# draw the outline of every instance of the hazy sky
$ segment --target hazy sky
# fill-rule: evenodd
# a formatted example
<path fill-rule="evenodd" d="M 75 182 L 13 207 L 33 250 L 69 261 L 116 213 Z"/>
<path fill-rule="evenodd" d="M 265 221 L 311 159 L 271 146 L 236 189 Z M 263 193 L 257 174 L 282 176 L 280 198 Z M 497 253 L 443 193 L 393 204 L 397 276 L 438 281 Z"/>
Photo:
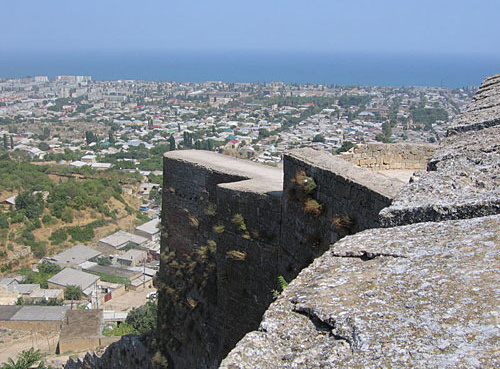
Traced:
<path fill-rule="evenodd" d="M 375 51 L 443 54 L 456 53 L 472 55 L 481 54 L 500 55 L 500 0 L 231 0 L 138 0 L 0 0 L 1 17 L 0 26 L 0 52 L 25 51 L 39 51 L 106 50 L 113 51 L 147 49 L 158 50 L 213 50 L 312 51 L 333 52 L 354 51 L 371 52 Z"/>

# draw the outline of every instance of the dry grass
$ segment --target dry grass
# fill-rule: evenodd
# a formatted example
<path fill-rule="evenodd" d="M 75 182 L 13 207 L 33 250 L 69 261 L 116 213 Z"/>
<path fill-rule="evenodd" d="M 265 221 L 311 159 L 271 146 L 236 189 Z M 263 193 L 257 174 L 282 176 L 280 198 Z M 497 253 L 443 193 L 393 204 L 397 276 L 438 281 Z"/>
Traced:
<path fill-rule="evenodd" d="M 292 182 L 297 184 L 298 185 L 303 189 L 304 193 L 309 194 L 313 192 L 316 189 L 317 185 L 312 177 L 307 176 L 305 172 L 302 170 L 296 173 L 295 178 L 291 180 Z"/>
<path fill-rule="evenodd" d="M 187 298 L 187 303 L 190 308 L 193 309 L 197 306 L 198 302 L 191 298 Z"/>
<path fill-rule="evenodd" d="M 199 220 L 195 217 L 191 215 L 188 215 L 188 216 L 190 223 L 191 226 L 197 228 L 199 225 Z"/>
<path fill-rule="evenodd" d="M 208 203 L 205 209 L 204 210 L 205 214 L 209 216 L 215 216 L 216 214 L 217 209 L 216 205 L 212 203 Z"/>
<path fill-rule="evenodd" d="M 349 234 L 352 232 L 352 228 L 356 225 L 355 224 L 354 220 L 347 215 L 343 215 L 341 216 L 336 216 L 332 218 L 332 223 L 337 231 L 340 233 Z"/>
<path fill-rule="evenodd" d="M 213 227 L 213 231 L 217 234 L 219 234 L 223 233 L 225 229 L 224 225 L 217 225 Z"/>
<path fill-rule="evenodd" d="M 231 250 L 227 252 L 226 251 L 226 256 L 232 260 L 243 261 L 245 260 L 247 255 L 246 252 L 235 250 Z"/>
<path fill-rule="evenodd" d="M 305 201 L 304 206 L 304 212 L 311 215 L 318 216 L 321 214 L 322 210 L 322 205 L 317 202 L 316 200 L 310 198 Z"/>

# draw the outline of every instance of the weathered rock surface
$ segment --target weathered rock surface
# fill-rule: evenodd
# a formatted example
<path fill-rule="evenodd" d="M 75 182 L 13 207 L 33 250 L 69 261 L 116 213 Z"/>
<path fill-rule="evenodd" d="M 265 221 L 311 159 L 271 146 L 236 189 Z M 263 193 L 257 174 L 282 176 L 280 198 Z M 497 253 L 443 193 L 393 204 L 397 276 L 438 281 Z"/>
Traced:
<path fill-rule="evenodd" d="M 386 226 L 393 226 L 418 222 L 452 219 L 463 219 L 500 213 L 500 74 L 484 81 L 476 96 L 474 101 L 468 109 L 454 120 L 454 125 L 432 157 L 428 165 L 428 171 L 416 173 L 411 184 L 401 189 L 391 206 L 381 211 L 381 223 Z"/>
<path fill-rule="evenodd" d="M 454 118 L 453 124 L 448 131 L 448 136 L 460 132 L 467 132 L 473 130 L 479 130 L 488 127 L 500 124 L 500 74 L 496 74 L 485 79 L 482 83 L 479 89 L 475 95 L 472 102 L 468 106 L 466 111 Z"/>
<path fill-rule="evenodd" d="M 247 334 L 221 364 L 221 368 L 281 368 L 372 367 L 498 367 L 500 363 L 499 289 L 500 245 L 499 233 L 500 215 L 469 220 L 451 221 L 439 223 L 424 223 L 388 229 L 371 229 L 343 239 L 299 274 L 266 313 L 258 331 Z"/>

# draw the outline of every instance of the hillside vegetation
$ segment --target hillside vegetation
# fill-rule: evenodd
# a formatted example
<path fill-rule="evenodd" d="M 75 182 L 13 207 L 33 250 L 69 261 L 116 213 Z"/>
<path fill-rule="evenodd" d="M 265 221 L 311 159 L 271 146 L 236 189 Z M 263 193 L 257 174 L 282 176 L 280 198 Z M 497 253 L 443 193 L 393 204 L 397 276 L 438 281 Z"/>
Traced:
<path fill-rule="evenodd" d="M 57 252 L 77 243 L 89 243 L 112 232 L 118 228 L 130 229 L 140 222 L 143 216 L 137 212 L 138 200 L 122 193 L 122 183 L 132 186 L 140 181 L 141 176 L 118 170 L 97 171 L 90 168 L 76 169 L 60 166 L 38 165 L 25 162 L 18 162 L 3 158 L 0 162 L 0 199 L 4 200 L 8 197 L 17 194 L 14 205 L 4 205 L 0 207 L 0 273 L 6 273 L 22 267 L 34 258 L 38 259 Z M 30 246 L 30 253 L 23 252 L 26 246 Z"/>

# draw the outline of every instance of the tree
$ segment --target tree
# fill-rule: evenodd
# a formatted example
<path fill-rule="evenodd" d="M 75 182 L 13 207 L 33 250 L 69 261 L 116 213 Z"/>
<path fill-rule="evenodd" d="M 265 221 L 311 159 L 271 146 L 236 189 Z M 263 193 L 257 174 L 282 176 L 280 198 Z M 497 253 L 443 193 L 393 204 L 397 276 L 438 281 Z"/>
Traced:
<path fill-rule="evenodd" d="M 42 273 L 50 275 L 54 275 L 60 272 L 62 269 L 59 265 L 50 262 L 46 260 L 44 260 L 38 265 L 38 269 L 40 273 Z"/>
<path fill-rule="evenodd" d="M 66 288 L 64 295 L 65 299 L 68 300 L 78 300 L 80 299 L 82 295 L 82 291 L 80 286 L 70 285 L 69 284 Z"/>
<path fill-rule="evenodd" d="M 15 205 L 17 210 L 24 209 L 26 217 L 30 219 L 38 219 L 43 212 L 44 208 L 44 201 L 41 193 L 36 193 L 34 196 L 31 192 L 27 191 L 26 192 L 22 192 L 17 195 L 15 201 Z"/>
<path fill-rule="evenodd" d="M 85 136 L 87 145 L 90 145 L 90 143 L 99 141 L 98 140 L 97 135 L 95 134 L 91 131 L 85 131 Z"/>
<path fill-rule="evenodd" d="M 7 149 L 8 149 L 8 141 L 7 136 L 5 133 L 3 136 L 4 148 Z"/>
<path fill-rule="evenodd" d="M 325 139 L 323 135 L 322 134 L 318 134 L 313 137 L 312 142 L 320 142 L 324 143 L 325 141 Z"/>
<path fill-rule="evenodd" d="M 61 215 L 60 219 L 67 223 L 72 223 L 73 221 L 73 212 L 71 208 L 67 207 L 65 207 L 61 214 Z"/>
<path fill-rule="evenodd" d="M 107 257 L 104 256 L 97 258 L 96 262 L 98 263 L 96 264 L 103 266 L 107 266 L 111 265 L 111 260 Z"/>
<path fill-rule="evenodd" d="M 9 226 L 8 215 L 5 213 L 0 213 L 0 229 L 5 229 L 9 228 Z"/>
<path fill-rule="evenodd" d="M 148 301 L 145 305 L 132 309 L 128 314 L 125 322 L 133 326 L 139 333 L 143 333 L 149 330 L 155 329 L 157 322 L 157 303 L 153 301 Z"/>
<path fill-rule="evenodd" d="M 171 135 L 169 139 L 170 151 L 171 151 L 175 150 L 176 146 L 175 141 L 175 139 L 173 135 Z"/>
<path fill-rule="evenodd" d="M 389 140 L 392 134 L 392 128 L 390 124 L 386 122 L 385 121 L 382 125 L 382 129 L 383 133 L 387 140 Z"/>
<path fill-rule="evenodd" d="M 344 141 L 342 145 L 339 149 L 336 150 L 337 155 L 338 154 L 342 152 L 345 152 L 351 149 L 354 145 L 355 144 L 350 141 Z"/>
<path fill-rule="evenodd" d="M 113 134 L 113 130 L 109 130 L 108 135 L 108 140 L 112 145 L 115 142 Z"/>
<path fill-rule="evenodd" d="M 38 350 L 35 351 L 33 347 L 28 350 L 24 350 L 19 353 L 16 363 L 12 358 L 8 359 L 7 363 L 3 363 L 0 367 L 0 369 L 29 369 L 33 368 L 38 369 L 50 369 L 50 367 L 47 367 L 43 361 L 45 355 Z"/>
<path fill-rule="evenodd" d="M 12 150 L 14 147 L 13 136 L 10 136 L 10 144 Z"/>
<path fill-rule="evenodd" d="M 38 148 L 43 151 L 46 151 L 50 149 L 50 147 L 47 143 L 42 141 L 42 142 L 39 143 Z"/>
<path fill-rule="evenodd" d="M 155 205 L 160 205 L 161 203 L 161 192 L 155 189 L 153 189 L 150 191 L 149 198 Z"/>

